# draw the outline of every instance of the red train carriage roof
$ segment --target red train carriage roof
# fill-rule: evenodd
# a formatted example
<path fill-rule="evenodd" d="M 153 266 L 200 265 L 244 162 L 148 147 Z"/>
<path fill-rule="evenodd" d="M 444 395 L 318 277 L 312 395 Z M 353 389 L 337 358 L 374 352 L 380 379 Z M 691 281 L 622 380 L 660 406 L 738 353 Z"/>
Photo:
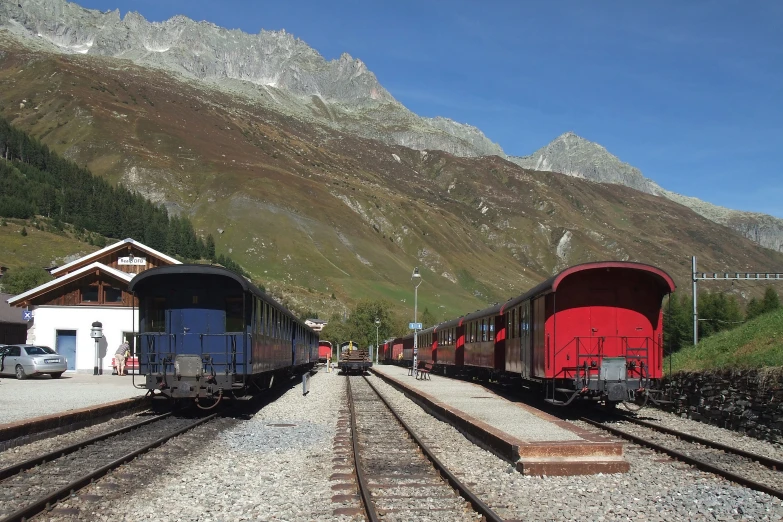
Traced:
<path fill-rule="evenodd" d="M 585 263 L 573 266 L 546 280 L 522 295 L 512 299 L 503 304 L 500 310 L 500 314 L 504 314 L 505 310 L 514 306 L 533 297 L 550 293 L 555 292 L 564 279 L 576 273 L 590 270 L 619 268 L 639 271 L 648 273 L 658 284 L 662 293 L 669 293 L 674 292 L 676 286 L 672 278 L 664 271 L 656 267 L 642 263 L 618 261 L 604 261 L 600 262 Z"/>
<path fill-rule="evenodd" d="M 455 319 L 449 320 L 439 324 L 435 326 L 434 330 L 435 332 L 443 330 L 443 329 L 461 325 L 464 317 L 462 316 Z"/>

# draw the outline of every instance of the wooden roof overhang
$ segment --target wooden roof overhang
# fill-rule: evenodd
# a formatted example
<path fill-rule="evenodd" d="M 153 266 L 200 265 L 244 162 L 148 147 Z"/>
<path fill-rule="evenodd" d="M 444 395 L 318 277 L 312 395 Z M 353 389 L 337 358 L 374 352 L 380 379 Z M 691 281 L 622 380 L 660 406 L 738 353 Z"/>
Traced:
<path fill-rule="evenodd" d="M 15 296 L 7 301 L 10 305 L 20 307 L 29 306 L 31 301 L 56 290 L 74 281 L 93 274 L 98 275 L 106 275 L 126 284 L 129 284 L 133 275 L 109 267 L 100 263 L 95 262 L 75 271 L 54 279 L 37 287 Z"/>
<path fill-rule="evenodd" d="M 180 261 L 145 245 L 130 238 L 127 238 L 76 260 L 56 268 L 49 273 L 56 277 L 61 277 L 70 272 L 81 268 L 99 260 L 111 254 L 125 250 L 130 251 L 135 249 L 160 260 L 167 264 L 181 264 Z"/>

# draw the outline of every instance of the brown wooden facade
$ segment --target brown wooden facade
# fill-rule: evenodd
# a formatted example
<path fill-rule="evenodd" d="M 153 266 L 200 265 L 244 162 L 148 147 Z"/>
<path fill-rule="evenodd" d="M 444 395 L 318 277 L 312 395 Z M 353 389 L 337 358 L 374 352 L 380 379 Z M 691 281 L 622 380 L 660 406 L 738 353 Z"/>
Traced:
<path fill-rule="evenodd" d="M 97 262 L 120 271 L 132 274 L 137 274 L 145 270 L 157 267 L 172 264 L 163 259 L 157 257 L 139 248 L 132 244 L 128 243 L 118 246 L 117 250 L 109 251 L 98 257 L 87 256 L 63 271 L 55 274 L 58 277 L 62 277 L 92 263 Z M 140 265 L 119 265 L 119 259 L 132 256 L 136 259 L 144 259 L 146 264 Z"/>
<path fill-rule="evenodd" d="M 128 283 L 115 277 L 109 273 L 97 269 L 74 280 L 65 282 L 60 286 L 52 288 L 38 296 L 32 296 L 25 301 L 30 305 L 89 306 L 121 306 L 128 307 L 138 305 L 131 293 L 127 291 Z"/>

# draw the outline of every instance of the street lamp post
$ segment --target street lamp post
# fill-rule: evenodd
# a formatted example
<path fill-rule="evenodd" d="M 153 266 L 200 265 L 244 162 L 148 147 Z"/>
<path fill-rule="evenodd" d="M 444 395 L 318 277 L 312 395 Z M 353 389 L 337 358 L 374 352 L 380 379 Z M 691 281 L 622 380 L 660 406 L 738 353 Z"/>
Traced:
<path fill-rule="evenodd" d="M 418 267 L 415 267 L 411 278 L 415 283 L 414 292 L 415 292 L 414 305 L 414 341 L 413 354 L 412 369 L 413 367 L 412 375 L 415 376 L 418 362 L 418 349 L 417 334 L 418 330 L 417 317 L 417 294 L 418 288 L 422 281 L 421 276 L 419 273 Z"/>
<path fill-rule="evenodd" d="M 376 339 L 375 360 L 375 364 L 379 364 L 379 327 L 381 323 L 380 319 L 376 318 L 375 320 L 376 332 Z"/>

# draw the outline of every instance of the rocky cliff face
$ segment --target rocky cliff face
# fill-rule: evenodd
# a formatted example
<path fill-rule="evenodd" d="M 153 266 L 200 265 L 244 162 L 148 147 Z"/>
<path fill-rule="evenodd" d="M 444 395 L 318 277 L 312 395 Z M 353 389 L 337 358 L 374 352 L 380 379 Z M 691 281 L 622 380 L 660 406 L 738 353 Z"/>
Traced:
<path fill-rule="evenodd" d="M 441 118 L 430 119 L 418 117 L 399 103 L 379 83 L 363 62 L 344 54 L 337 60 L 327 61 L 304 42 L 283 31 L 263 31 L 255 35 L 177 16 L 161 23 L 151 23 L 133 11 L 121 19 L 119 11 L 103 12 L 86 9 L 63 0 L 0 0 L 0 26 L 64 53 L 76 53 L 127 59 L 139 64 L 154 66 L 192 78 L 216 84 L 221 89 L 231 89 L 279 111 L 364 136 L 418 149 L 438 149 L 462 156 L 502 155 L 502 149 L 473 127 Z"/>
<path fill-rule="evenodd" d="M 736 230 L 744 236 L 765 247 L 778 251 L 783 251 L 783 220 L 764 214 L 738 211 L 719 206 L 691 197 L 685 196 L 663 189 L 653 181 L 643 176 L 640 170 L 622 161 L 601 146 L 582 138 L 571 132 L 567 132 L 528 157 L 509 157 L 511 161 L 523 167 L 535 170 L 557 172 L 598 182 L 625 185 L 647 193 L 664 197 L 689 208 L 710 220 Z"/>
<path fill-rule="evenodd" d="M 557 172 L 598 182 L 624 185 L 651 194 L 659 195 L 663 189 L 654 182 L 644 177 L 639 169 L 621 161 L 602 146 L 584 139 L 571 132 L 567 132 L 529 156 L 521 157 L 509 157 L 511 161 L 525 168 L 536 170 Z"/>

